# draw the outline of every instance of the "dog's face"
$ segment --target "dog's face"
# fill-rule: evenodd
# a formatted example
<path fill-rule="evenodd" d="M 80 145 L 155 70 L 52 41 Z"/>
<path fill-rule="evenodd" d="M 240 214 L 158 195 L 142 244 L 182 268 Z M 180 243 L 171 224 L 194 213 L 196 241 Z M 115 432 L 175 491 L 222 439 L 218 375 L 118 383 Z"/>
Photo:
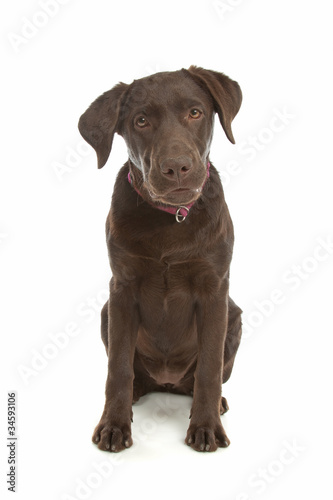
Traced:
<path fill-rule="evenodd" d="M 184 73 L 180 71 L 172 73 L 159 74 L 133 82 L 126 97 L 134 104 L 129 108 L 125 106 L 125 115 L 119 125 L 119 132 L 125 139 L 127 145 L 130 161 L 142 172 L 144 185 L 153 200 L 170 204 L 185 204 L 193 201 L 198 198 L 207 175 L 207 162 L 212 136 L 214 113 L 213 103 L 207 94 L 189 77 Z M 136 96 L 144 96 L 144 101 L 140 101 Z"/>
<path fill-rule="evenodd" d="M 160 73 L 134 81 L 131 85 L 121 83 L 98 98 L 80 118 L 79 127 L 81 134 L 97 151 L 99 169 L 105 164 L 110 153 L 114 132 L 120 134 L 126 141 L 130 160 L 140 173 L 141 183 L 148 192 L 153 201 L 174 205 L 187 204 L 193 202 L 199 197 L 207 176 L 207 163 L 212 137 L 215 112 L 219 114 L 220 121 L 230 141 L 234 142 L 230 123 L 238 111 L 241 101 L 241 94 L 238 84 L 221 73 L 192 67 L 188 70 Z"/>

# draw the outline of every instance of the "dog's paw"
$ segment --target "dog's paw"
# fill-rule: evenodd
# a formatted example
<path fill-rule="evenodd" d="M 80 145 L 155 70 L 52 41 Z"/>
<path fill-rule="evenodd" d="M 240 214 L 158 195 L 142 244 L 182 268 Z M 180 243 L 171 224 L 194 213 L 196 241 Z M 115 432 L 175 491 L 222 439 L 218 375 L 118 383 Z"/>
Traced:
<path fill-rule="evenodd" d="M 230 441 L 225 432 L 221 423 L 219 421 L 214 425 L 208 425 L 210 426 L 202 425 L 198 425 L 190 424 L 185 441 L 186 444 L 192 448 L 197 451 L 206 451 L 211 452 L 216 451 L 218 447 L 229 447 Z"/>
<path fill-rule="evenodd" d="M 131 435 L 131 430 L 130 425 L 112 425 L 112 423 L 106 422 L 101 420 L 95 429 L 92 437 L 92 441 L 97 444 L 98 448 L 104 451 L 114 452 L 118 452 L 130 447 L 133 443 Z"/>

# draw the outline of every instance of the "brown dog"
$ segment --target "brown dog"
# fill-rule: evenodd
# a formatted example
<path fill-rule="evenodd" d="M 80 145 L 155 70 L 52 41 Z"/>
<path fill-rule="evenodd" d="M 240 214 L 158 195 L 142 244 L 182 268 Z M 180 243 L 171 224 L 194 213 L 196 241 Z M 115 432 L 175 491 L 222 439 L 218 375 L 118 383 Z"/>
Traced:
<path fill-rule="evenodd" d="M 226 399 L 221 397 L 221 386 L 230 376 L 241 336 L 241 310 L 229 297 L 229 270 L 233 247 L 233 228 L 218 173 L 208 160 L 216 111 L 229 141 L 235 143 L 230 125 L 241 105 L 241 92 L 237 83 L 221 73 L 192 66 L 187 70 L 160 73 L 134 81 L 131 85 L 120 83 L 97 99 L 80 118 L 79 129 L 83 137 L 96 150 L 99 168 L 103 167 L 110 154 L 114 133 L 120 134 L 127 143 L 129 159 L 118 173 L 106 226 L 107 243 L 113 277 L 110 282 L 110 298 L 103 308 L 101 330 L 108 357 L 105 409 L 93 435 L 93 441 L 100 449 L 117 452 L 132 445 L 131 431 L 132 403 L 150 391 L 165 391 L 193 396 L 191 419 L 185 442 L 197 451 L 212 451 L 229 445 L 229 440 L 222 426 L 220 417 L 228 408 Z"/>

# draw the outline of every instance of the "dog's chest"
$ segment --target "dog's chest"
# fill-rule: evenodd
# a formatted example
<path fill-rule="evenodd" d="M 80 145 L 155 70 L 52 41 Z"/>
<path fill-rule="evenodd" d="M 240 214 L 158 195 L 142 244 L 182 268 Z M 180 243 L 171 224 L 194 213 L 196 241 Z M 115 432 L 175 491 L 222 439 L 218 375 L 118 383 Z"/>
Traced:
<path fill-rule="evenodd" d="M 145 268 L 144 272 L 141 277 L 140 288 L 140 303 L 145 304 L 147 300 L 152 301 L 159 310 L 163 310 L 167 313 L 174 303 L 191 302 L 195 283 L 196 272 L 194 263 L 188 262 L 171 262 L 167 260 L 159 262 L 147 262 Z"/>
<path fill-rule="evenodd" d="M 195 348 L 197 341 L 196 312 L 196 305 L 199 293 L 203 293 L 202 286 L 203 272 L 202 268 L 206 268 L 201 261 L 177 262 L 172 263 L 165 261 L 161 263 L 149 263 L 146 268 L 146 272 L 142 275 L 138 296 L 138 301 L 141 323 L 142 340 L 145 346 L 145 350 L 157 351 L 168 356 L 171 352 L 175 352 L 182 346 L 186 345 Z"/>
<path fill-rule="evenodd" d="M 157 268 L 151 267 L 151 272 L 147 272 L 140 288 L 140 299 L 139 303 L 141 323 L 138 334 L 137 345 L 138 351 L 143 357 L 142 362 L 151 376 L 160 384 L 168 383 L 177 385 L 193 362 L 197 352 L 197 332 L 194 294 L 193 290 L 192 269 L 185 270 L 183 265 L 172 265 L 165 263 Z"/>

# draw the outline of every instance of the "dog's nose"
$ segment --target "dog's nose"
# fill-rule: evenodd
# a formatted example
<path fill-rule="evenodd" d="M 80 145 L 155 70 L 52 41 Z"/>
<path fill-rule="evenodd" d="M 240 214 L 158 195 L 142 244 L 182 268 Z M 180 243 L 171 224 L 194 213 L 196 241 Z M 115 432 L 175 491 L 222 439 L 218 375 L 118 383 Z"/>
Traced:
<path fill-rule="evenodd" d="M 191 170 L 192 166 L 192 161 L 190 157 L 184 156 L 180 156 L 175 158 L 168 158 L 162 161 L 160 167 L 163 174 L 171 179 L 176 179 L 180 180 L 182 178 Z"/>

